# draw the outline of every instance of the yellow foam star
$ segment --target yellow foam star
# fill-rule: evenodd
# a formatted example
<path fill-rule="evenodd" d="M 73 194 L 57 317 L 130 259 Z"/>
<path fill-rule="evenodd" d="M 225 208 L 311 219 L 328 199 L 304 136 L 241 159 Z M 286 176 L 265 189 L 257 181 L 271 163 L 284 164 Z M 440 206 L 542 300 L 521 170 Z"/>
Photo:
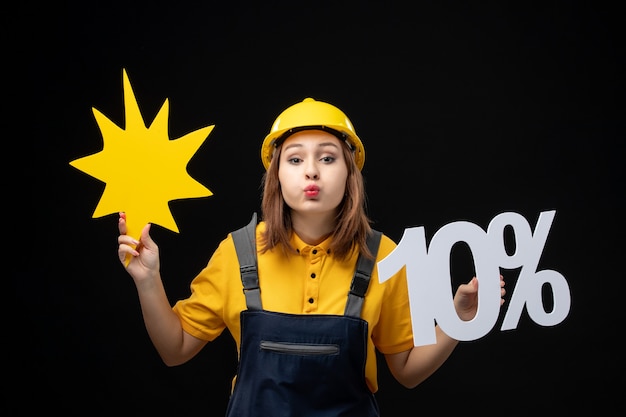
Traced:
<path fill-rule="evenodd" d="M 113 213 L 126 212 L 129 235 L 138 238 L 141 230 L 146 223 L 153 223 L 178 233 L 179 231 L 168 204 L 172 200 L 206 197 L 211 196 L 212 192 L 189 175 L 186 169 L 188 162 L 211 132 L 215 125 L 199 129 L 174 140 L 169 140 L 168 131 L 169 103 L 167 98 L 149 128 L 144 122 L 129 80 L 125 70 L 123 70 L 123 80 L 125 115 L 125 129 L 118 126 L 96 109 L 92 108 L 94 115 L 103 137 L 103 148 L 101 152 L 71 161 L 70 165 L 102 181 L 106 184 L 103 194 L 93 214 L 93 218 L 101 217 Z"/>

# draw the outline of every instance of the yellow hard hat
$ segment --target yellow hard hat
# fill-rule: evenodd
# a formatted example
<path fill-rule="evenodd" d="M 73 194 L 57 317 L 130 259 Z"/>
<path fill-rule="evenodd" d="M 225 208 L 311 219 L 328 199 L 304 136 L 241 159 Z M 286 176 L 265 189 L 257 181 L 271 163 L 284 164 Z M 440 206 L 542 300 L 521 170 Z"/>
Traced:
<path fill-rule="evenodd" d="M 365 154 L 363 145 L 356 133 L 352 124 L 346 115 L 338 108 L 328 103 L 308 98 L 289 107 L 280 114 L 272 125 L 270 132 L 264 139 L 261 150 L 261 158 L 266 170 L 268 169 L 275 149 L 290 135 L 299 131 L 316 129 L 328 131 L 347 143 L 350 148 L 354 151 L 355 161 L 358 168 L 362 169 L 365 159 Z"/>

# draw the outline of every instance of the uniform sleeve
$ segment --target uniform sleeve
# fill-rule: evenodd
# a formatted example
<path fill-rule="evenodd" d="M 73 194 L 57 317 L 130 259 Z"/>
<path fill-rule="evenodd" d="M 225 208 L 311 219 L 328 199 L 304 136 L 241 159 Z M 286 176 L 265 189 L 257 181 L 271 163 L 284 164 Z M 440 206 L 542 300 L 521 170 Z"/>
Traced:
<path fill-rule="evenodd" d="M 222 241 L 211 257 L 207 265 L 192 281 L 190 285 L 191 295 L 186 299 L 177 301 L 173 307 L 173 311 L 179 316 L 184 330 L 188 333 L 202 340 L 212 341 L 222 333 L 226 326 L 226 306 L 228 305 L 233 277 L 239 279 L 239 274 L 238 262 L 232 257 L 236 255 L 231 235 Z M 241 284 L 240 279 L 238 285 L 239 292 L 241 292 Z"/>
<path fill-rule="evenodd" d="M 412 326 L 409 302 L 406 268 L 402 268 L 397 273 L 383 284 L 384 294 L 381 303 L 379 318 L 372 336 L 377 349 L 384 354 L 392 354 L 402 352 L 410 349 L 414 346 L 413 339 Z M 383 235 L 377 257 L 377 262 L 384 258 L 395 249 L 396 245 L 391 239 Z M 375 269 L 373 279 L 378 280 L 378 273 Z"/>

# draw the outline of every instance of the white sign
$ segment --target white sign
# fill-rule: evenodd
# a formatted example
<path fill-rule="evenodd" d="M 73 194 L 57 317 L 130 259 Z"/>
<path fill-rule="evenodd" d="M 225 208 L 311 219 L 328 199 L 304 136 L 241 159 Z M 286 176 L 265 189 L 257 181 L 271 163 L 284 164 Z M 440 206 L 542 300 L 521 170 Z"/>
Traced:
<path fill-rule="evenodd" d="M 516 329 L 525 305 L 531 319 L 541 326 L 553 326 L 563 321 L 569 313 L 571 303 L 569 285 L 558 271 L 537 269 L 556 211 L 542 211 L 533 233 L 527 220 L 518 213 L 510 212 L 501 213 L 492 219 L 486 232 L 474 223 L 459 221 L 447 224 L 436 232 L 427 248 L 424 227 L 406 228 L 397 247 L 386 257 L 377 263 L 380 282 L 384 282 L 405 266 L 408 284 L 410 306 L 415 346 L 427 345 L 436 343 L 435 320 L 444 332 L 455 339 L 465 341 L 477 339 L 484 336 L 495 326 L 500 310 L 500 268 L 507 269 L 521 268 L 516 284 L 513 290 L 501 330 Z M 450 267 L 450 256 L 452 248 L 457 242 L 465 242 L 471 251 L 477 276 L 479 280 L 478 297 L 479 304 L 476 316 L 470 321 L 461 320 L 454 309 Z M 504 241 L 504 232 L 507 225 L 512 228 L 515 239 L 515 252 L 508 255 Z M 545 284 L 550 286 L 553 296 L 553 309 L 549 312 L 545 311 L 542 296 L 542 289 Z"/>

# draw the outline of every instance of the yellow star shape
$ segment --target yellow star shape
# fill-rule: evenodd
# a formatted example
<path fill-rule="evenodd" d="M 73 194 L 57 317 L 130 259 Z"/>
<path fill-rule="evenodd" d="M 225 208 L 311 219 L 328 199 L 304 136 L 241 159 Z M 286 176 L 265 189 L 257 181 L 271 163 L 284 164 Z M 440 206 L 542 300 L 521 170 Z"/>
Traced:
<path fill-rule="evenodd" d="M 188 175 L 186 168 L 189 161 L 213 129 L 214 125 L 199 129 L 174 140 L 169 140 L 168 131 L 169 103 L 167 98 L 151 124 L 148 128 L 143 119 L 125 69 L 123 73 L 124 103 L 125 107 L 125 129 L 118 126 L 96 109 L 92 108 L 94 115 L 103 137 L 103 150 L 97 153 L 71 161 L 70 165 L 106 183 L 105 189 L 92 217 L 95 218 L 122 211 L 127 215 L 128 234 L 137 238 L 145 224 L 153 223 L 178 233 L 179 231 L 168 205 L 169 201 L 181 199 L 207 197 L 212 195 L 211 191 Z"/>

